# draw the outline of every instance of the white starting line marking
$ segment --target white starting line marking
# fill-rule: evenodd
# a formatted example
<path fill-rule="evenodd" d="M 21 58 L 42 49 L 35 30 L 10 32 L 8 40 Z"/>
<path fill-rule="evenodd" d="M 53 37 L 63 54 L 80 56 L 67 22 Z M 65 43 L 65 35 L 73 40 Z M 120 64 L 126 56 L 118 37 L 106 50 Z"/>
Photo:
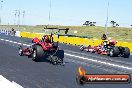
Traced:
<path fill-rule="evenodd" d="M 23 43 L 18 43 L 20 45 Z"/>
<path fill-rule="evenodd" d="M 3 41 L 5 39 L 0 39 L 1 40 Z"/>
<path fill-rule="evenodd" d="M 9 41 L 11 43 L 14 41 Z"/>
<path fill-rule="evenodd" d="M 25 46 L 29 46 L 31 45 L 25 44 L 21 44 Z"/>
<path fill-rule="evenodd" d="M 4 40 L 8 42 L 10 40 Z"/>
<path fill-rule="evenodd" d="M 132 68 L 121 65 L 114 64 L 102 61 L 98 60 L 96 60 L 84 57 L 75 55 L 72 55 L 68 53 L 63 53 L 66 55 L 72 57 L 81 59 L 86 60 L 93 62 L 102 64 L 110 66 L 124 69 L 131 70 L 132 70 Z M 22 44 L 22 43 L 9 40 L 8 41 L 9 42 L 11 42 L 17 44 L 21 44 L 25 46 L 31 46 L 27 44 Z M 2 39 L 0 39 L 0 40 L 5 41 L 6 41 L 8 40 Z"/>
<path fill-rule="evenodd" d="M 13 81 L 11 82 L 7 79 L 1 75 L 0 76 L 0 88 L 24 88 L 22 86 Z"/>
<path fill-rule="evenodd" d="M 29 46 L 31 45 L 21 43 L 19 42 L 9 40 L 1 39 L 0 40 L 3 41 L 4 41 L 16 44 L 20 45 Z"/>
<path fill-rule="evenodd" d="M 13 43 L 18 44 L 17 42 L 13 42 Z"/>

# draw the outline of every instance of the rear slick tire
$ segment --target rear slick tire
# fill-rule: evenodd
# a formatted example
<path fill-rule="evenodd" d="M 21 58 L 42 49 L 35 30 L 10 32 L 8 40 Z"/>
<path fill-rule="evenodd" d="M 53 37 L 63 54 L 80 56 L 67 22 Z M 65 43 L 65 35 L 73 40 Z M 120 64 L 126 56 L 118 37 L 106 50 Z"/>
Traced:
<path fill-rule="evenodd" d="M 113 47 L 110 51 L 109 55 L 112 57 L 117 57 L 120 53 L 119 49 L 116 45 L 116 47 Z"/>
<path fill-rule="evenodd" d="M 130 54 L 130 49 L 128 47 L 124 47 L 123 57 L 125 58 L 129 58 Z"/>
<path fill-rule="evenodd" d="M 36 45 L 33 51 L 33 60 L 37 62 L 40 61 L 38 60 L 44 56 L 44 52 L 41 46 L 37 45 Z"/>

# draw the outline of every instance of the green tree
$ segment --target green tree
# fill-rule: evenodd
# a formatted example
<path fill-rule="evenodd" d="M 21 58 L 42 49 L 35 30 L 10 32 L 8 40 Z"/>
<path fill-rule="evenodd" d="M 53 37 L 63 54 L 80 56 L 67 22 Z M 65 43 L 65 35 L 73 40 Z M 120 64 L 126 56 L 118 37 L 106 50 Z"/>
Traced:
<path fill-rule="evenodd" d="M 119 27 L 119 24 L 116 24 L 116 27 Z"/>
<path fill-rule="evenodd" d="M 90 25 L 90 21 L 86 21 L 83 25 L 89 26 Z"/>
<path fill-rule="evenodd" d="M 95 26 L 96 22 L 93 22 L 93 26 Z"/>
<path fill-rule="evenodd" d="M 109 22 L 112 24 L 112 27 L 116 27 L 115 24 L 117 23 L 114 21 Z"/>

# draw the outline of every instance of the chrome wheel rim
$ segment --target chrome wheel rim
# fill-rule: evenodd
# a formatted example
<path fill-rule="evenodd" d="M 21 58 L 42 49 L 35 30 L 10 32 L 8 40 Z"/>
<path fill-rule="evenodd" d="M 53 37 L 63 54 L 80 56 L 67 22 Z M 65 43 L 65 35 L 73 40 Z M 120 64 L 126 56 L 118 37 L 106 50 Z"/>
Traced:
<path fill-rule="evenodd" d="M 33 57 L 35 60 L 36 56 L 36 50 L 34 50 L 33 53 Z"/>
<path fill-rule="evenodd" d="M 113 56 L 113 50 L 110 51 L 110 56 Z"/>
<path fill-rule="evenodd" d="M 19 55 L 23 54 L 22 53 L 22 49 L 19 49 Z"/>

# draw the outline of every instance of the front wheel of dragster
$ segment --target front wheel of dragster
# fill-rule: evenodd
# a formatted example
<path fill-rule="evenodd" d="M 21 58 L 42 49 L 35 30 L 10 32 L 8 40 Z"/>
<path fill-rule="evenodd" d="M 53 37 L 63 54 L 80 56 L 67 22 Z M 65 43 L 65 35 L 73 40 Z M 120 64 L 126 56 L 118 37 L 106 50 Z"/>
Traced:
<path fill-rule="evenodd" d="M 53 54 L 55 55 L 51 55 L 50 58 L 50 62 L 54 65 L 59 65 L 57 64 L 63 65 L 64 54 L 64 50 L 58 50 Z"/>
<path fill-rule="evenodd" d="M 116 46 L 114 47 L 111 49 L 110 48 L 109 54 L 111 57 L 115 57 L 119 55 L 120 53 L 119 48 Z"/>
<path fill-rule="evenodd" d="M 81 52 L 82 51 L 84 51 L 84 46 L 82 44 L 80 47 Z"/>
<path fill-rule="evenodd" d="M 21 45 L 19 48 L 19 55 L 22 56 L 23 56 L 23 49 Z"/>
<path fill-rule="evenodd" d="M 130 54 L 130 49 L 128 47 L 124 47 L 123 56 L 125 58 L 129 58 Z"/>
<path fill-rule="evenodd" d="M 30 55 L 28 55 L 28 58 L 33 58 L 33 48 L 29 48 Z"/>
<path fill-rule="evenodd" d="M 36 45 L 33 51 L 33 55 L 31 56 L 33 56 L 33 60 L 37 62 L 38 62 L 41 57 L 43 57 L 44 52 L 41 46 L 37 45 Z"/>
<path fill-rule="evenodd" d="M 53 56 L 52 58 L 51 56 L 51 62 L 53 65 L 57 65 L 58 63 L 58 57 L 57 56 Z"/>

